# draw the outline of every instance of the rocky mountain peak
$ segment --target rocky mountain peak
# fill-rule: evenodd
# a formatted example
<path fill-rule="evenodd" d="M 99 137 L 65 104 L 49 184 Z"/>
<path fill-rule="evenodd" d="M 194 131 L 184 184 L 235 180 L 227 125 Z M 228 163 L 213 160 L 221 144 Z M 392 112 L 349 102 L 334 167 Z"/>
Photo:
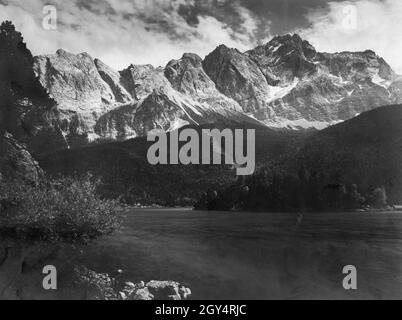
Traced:
<path fill-rule="evenodd" d="M 267 46 L 271 46 L 281 44 L 279 45 L 291 46 L 295 48 L 298 47 L 302 46 L 302 45 L 304 41 L 298 34 L 286 34 L 284 35 L 279 35 L 272 38 L 267 44 Z"/>
<path fill-rule="evenodd" d="M 69 61 L 74 64 L 78 66 L 79 65 L 91 64 L 94 60 L 87 52 L 84 52 L 76 54 L 67 51 L 63 49 L 58 49 L 55 54 L 58 58 L 58 59 L 63 60 Z M 48 55 L 49 58 L 53 55 Z"/>
<path fill-rule="evenodd" d="M 180 60 L 173 60 L 168 63 L 165 69 L 164 74 L 166 77 L 177 91 L 187 94 L 194 94 L 207 93 L 207 91 L 216 90 L 214 82 L 207 76 L 202 66 L 202 59 L 198 55 L 190 53 L 185 53 Z"/>
<path fill-rule="evenodd" d="M 189 63 L 194 67 L 202 67 L 202 58 L 196 54 L 192 53 L 184 53 L 181 60 L 187 63 Z"/>
<path fill-rule="evenodd" d="M 159 88 L 163 87 L 170 86 L 169 82 L 164 76 L 164 70 L 161 68 L 156 68 L 149 64 L 147 65 L 135 65 L 131 64 L 129 67 L 119 72 L 121 77 L 121 83 L 133 97 L 134 101 L 142 100 L 152 93 L 155 88 Z"/>
<path fill-rule="evenodd" d="M 249 55 L 242 53 L 235 49 L 231 49 L 223 45 L 218 47 L 204 59 L 203 64 L 204 70 L 213 82 L 215 82 L 217 89 L 224 94 L 238 102 L 242 107 L 245 112 L 251 112 L 263 106 L 263 102 L 268 94 L 269 90 L 268 84 L 262 71 Z"/>
<path fill-rule="evenodd" d="M 105 104 L 110 104 L 113 100 L 113 94 L 104 82 L 98 72 L 94 61 L 91 56 L 86 53 L 77 54 L 73 54 L 63 50 L 59 50 L 54 54 L 35 57 L 34 71 L 42 84 L 48 91 L 62 109 L 68 110 L 78 108 L 86 108 L 89 104 L 95 111 L 104 108 Z"/>
<path fill-rule="evenodd" d="M 236 51 L 236 49 L 227 47 L 225 44 L 222 44 L 218 45 L 212 53 L 214 52 L 218 52 L 222 54 L 223 54 L 229 51 Z"/>
<path fill-rule="evenodd" d="M 173 60 L 169 62 L 165 69 L 164 75 L 169 81 L 174 89 L 190 97 L 202 105 L 208 106 L 220 114 L 224 113 L 227 111 L 236 111 L 241 112 L 242 108 L 233 100 L 218 91 L 215 84 L 207 74 L 203 67 L 203 61 L 198 55 L 191 53 L 185 53 L 180 60 Z"/>
<path fill-rule="evenodd" d="M 243 54 L 238 49 L 234 48 L 230 48 L 223 44 L 222 44 L 218 46 L 205 58 L 209 60 L 214 59 L 221 59 L 225 57 L 232 56 L 238 56 Z"/>
<path fill-rule="evenodd" d="M 42 132 L 51 132 L 70 147 L 101 139 L 121 140 L 146 134 L 155 128 L 172 129 L 189 123 L 193 124 L 210 123 L 224 117 L 240 119 L 239 114 L 249 119 L 253 118 L 268 126 L 299 128 L 322 128 L 334 123 L 351 118 L 360 113 L 383 105 L 402 102 L 402 80 L 396 76 L 389 65 L 372 50 L 361 52 L 320 53 L 310 43 L 296 34 L 275 37 L 266 44 L 244 52 L 223 45 L 219 46 L 203 59 L 193 53 L 186 53 L 179 59 L 170 61 L 165 68 L 156 68 L 151 65 L 131 65 L 120 71 L 114 70 L 98 59 L 94 59 L 86 53 L 74 54 L 59 49 L 55 54 L 36 57 L 34 69 L 42 84 L 57 103 L 56 111 L 41 122 Z"/>
<path fill-rule="evenodd" d="M 287 85 L 293 82 L 295 78 L 301 78 L 315 71 L 316 67 L 313 60 L 316 57 L 317 53 L 314 47 L 307 41 L 302 39 L 299 35 L 295 34 L 293 35 L 287 34 L 287 35 L 275 37 L 265 45 L 259 46 L 254 49 L 247 52 L 249 56 L 254 62 L 258 64 L 265 76 L 269 84 L 275 86 L 282 86 Z"/>
<path fill-rule="evenodd" d="M 374 80 L 374 83 L 378 84 L 378 82 L 389 81 L 394 81 L 398 77 L 386 61 L 371 50 L 367 50 L 362 52 L 347 52 L 349 51 L 334 53 L 323 53 L 317 56 L 316 63 L 328 69 L 331 74 L 341 77 L 345 79 L 357 82 L 362 82 Z M 390 85 L 385 83 L 381 86 L 388 86 Z"/>
<path fill-rule="evenodd" d="M 259 54 L 263 54 L 267 56 L 284 56 L 294 54 L 300 55 L 305 59 L 309 60 L 313 59 L 316 55 L 316 50 L 307 40 L 303 40 L 298 34 L 286 34 L 288 35 L 277 36 L 272 39 L 266 44 L 249 51 L 250 53 Z"/>
<path fill-rule="evenodd" d="M 271 126 L 310 127 L 322 128 L 336 122 L 348 119 L 363 111 L 383 105 L 398 103 L 401 99 L 401 82 L 387 63 L 371 50 L 360 52 L 320 53 L 308 42 L 296 34 L 277 36 L 267 43 L 244 53 L 221 45 L 205 58 L 203 65 L 208 75 L 216 84 L 219 90 L 239 103 L 245 112 L 251 113 L 257 119 Z"/>
<path fill-rule="evenodd" d="M 128 90 L 128 89 L 123 86 L 121 76 L 118 72 L 114 70 L 100 60 L 95 58 L 94 62 L 96 67 L 99 74 L 103 80 L 110 88 L 114 96 L 115 103 L 120 103 L 124 104 L 133 101 L 133 97 Z"/>

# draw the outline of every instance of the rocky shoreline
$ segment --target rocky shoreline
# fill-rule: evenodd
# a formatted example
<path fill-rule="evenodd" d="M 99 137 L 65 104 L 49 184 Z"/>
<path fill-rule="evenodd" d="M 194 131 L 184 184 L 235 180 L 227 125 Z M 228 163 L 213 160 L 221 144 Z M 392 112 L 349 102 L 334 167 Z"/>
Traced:
<path fill-rule="evenodd" d="M 87 288 L 87 300 L 188 300 L 191 296 L 191 289 L 188 288 L 175 281 L 160 281 L 152 280 L 146 283 L 142 281 L 138 283 L 128 282 L 123 282 L 118 280 L 118 276 L 113 277 L 105 273 L 97 273 L 82 266 L 75 268 L 76 279 L 75 282 Z M 123 270 L 117 270 L 116 275 L 120 274 Z"/>
<path fill-rule="evenodd" d="M 76 260 L 71 258 L 77 252 L 78 248 L 62 244 L 40 243 L 30 244 L 19 241 L 2 239 L 0 246 L 0 300 L 120 300 L 188 300 L 191 296 L 191 289 L 175 281 L 160 281 L 154 280 L 136 283 L 121 280 L 122 269 L 110 274 L 104 273 L 99 273 L 89 269 L 85 266 L 79 264 Z M 56 290 L 44 290 L 42 283 L 45 276 L 42 271 L 45 265 L 54 265 L 57 269 L 58 285 Z"/>

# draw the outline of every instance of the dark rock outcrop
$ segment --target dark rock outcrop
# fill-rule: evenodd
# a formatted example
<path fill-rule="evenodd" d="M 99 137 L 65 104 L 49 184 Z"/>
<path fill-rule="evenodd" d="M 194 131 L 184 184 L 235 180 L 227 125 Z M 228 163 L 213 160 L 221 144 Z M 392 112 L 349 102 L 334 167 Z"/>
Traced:
<path fill-rule="evenodd" d="M 38 164 L 27 150 L 25 146 L 14 139 L 11 135 L 6 133 L 3 137 L 0 137 L 0 175 L 5 179 L 20 179 L 27 182 L 36 184 L 43 173 Z"/>

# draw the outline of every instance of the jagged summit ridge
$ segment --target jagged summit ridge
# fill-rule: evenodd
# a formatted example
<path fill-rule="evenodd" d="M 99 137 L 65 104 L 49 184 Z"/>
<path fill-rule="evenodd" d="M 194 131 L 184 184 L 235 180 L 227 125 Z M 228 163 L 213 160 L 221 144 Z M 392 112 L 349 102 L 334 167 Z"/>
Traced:
<path fill-rule="evenodd" d="M 34 69 L 42 84 L 57 103 L 57 112 L 53 111 L 52 122 L 41 127 L 53 127 L 70 147 L 102 139 L 122 140 L 146 134 L 154 129 L 170 130 L 188 124 L 212 123 L 222 116 L 229 118 L 255 120 L 262 124 L 274 127 L 304 128 L 309 127 L 321 128 L 351 118 L 360 113 L 381 106 L 402 102 L 402 80 L 382 58 L 372 51 L 328 53 L 319 52 L 308 42 L 296 34 L 275 37 L 267 43 L 246 52 L 220 45 L 203 59 L 194 53 L 185 53 L 179 60 L 172 60 L 163 68 L 155 68 L 151 65 L 131 65 L 117 72 L 97 58 L 93 59 L 88 53 L 74 54 L 59 49 L 55 54 L 35 57 Z"/>
<path fill-rule="evenodd" d="M 154 129 L 173 130 L 187 124 L 201 124 L 207 122 L 214 122 L 217 116 L 229 116 L 242 112 L 242 108 L 233 100 L 219 92 L 202 68 L 202 59 L 194 54 L 185 54 L 182 59 L 171 63 L 165 68 L 155 68 L 151 65 L 131 65 L 120 71 L 116 71 L 98 59 L 94 59 L 85 53 L 75 55 L 64 50 L 58 50 L 55 54 L 35 57 L 34 70 L 42 84 L 57 103 L 57 109 L 51 111 L 51 115 L 47 114 L 44 118 L 53 120 L 47 124 L 45 119 L 31 119 L 40 132 L 45 130 L 52 135 L 62 135 L 65 142 L 61 148 L 78 146 L 95 141 L 112 140 L 122 140 L 145 135 Z"/>
<path fill-rule="evenodd" d="M 204 60 L 204 67 L 207 73 L 223 93 L 239 102 L 245 112 L 270 126 L 289 127 L 310 127 L 323 128 L 331 124 L 349 119 L 362 112 L 384 105 L 401 102 L 400 88 L 401 80 L 385 61 L 371 50 L 360 52 L 320 53 L 307 41 L 296 34 L 275 37 L 266 44 L 244 53 L 220 45 Z"/>

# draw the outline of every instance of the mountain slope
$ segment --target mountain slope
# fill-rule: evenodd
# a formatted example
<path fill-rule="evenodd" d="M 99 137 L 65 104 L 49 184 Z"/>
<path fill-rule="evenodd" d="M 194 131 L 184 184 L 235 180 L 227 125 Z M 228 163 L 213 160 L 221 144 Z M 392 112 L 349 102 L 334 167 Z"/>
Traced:
<path fill-rule="evenodd" d="M 360 113 L 381 106 L 402 102 L 400 91 L 401 80 L 384 60 L 371 51 L 359 52 L 345 52 L 332 54 L 317 52 L 313 46 L 296 35 L 277 36 L 266 44 L 244 53 L 221 46 L 204 59 L 204 67 L 207 73 L 223 93 L 239 102 L 244 111 L 270 126 L 299 128 L 304 127 L 313 127 L 321 129 L 335 123 L 349 119 Z"/>
<path fill-rule="evenodd" d="M 165 68 L 148 65 L 132 65 L 121 71 L 115 71 L 98 59 L 94 59 L 85 53 L 76 55 L 60 50 L 53 55 L 35 57 L 34 69 L 42 84 L 58 104 L 51 112 L 30 117 L 30 126 L 35 128 L 39 136 L 61 149 L 79 147 L 95 141 L 121 141 L 145 135 L 154 129 L 173 130 L 186 125 L 198 125 L 215 123 L 223 118 L 274 127 L 292 129 L 323 128 L 352 118 L 361 113 L 378 107 L 402 102 L 402 80 L 383 59 L 370 50 L 362 52 L 320 53 L 310 44 L 296 35 L 277 36 L 266 44 L 245 52 L 220 45 L 203 60 L 195 54 L 187 53 L 180 59 L 170 61 Z M 58 137 L 55 141 L 50 141 L 52 136 Z"/>
<path fill-rule="evenodd" d="M 40 166 L 49 174 L 54 176 L 61 175 L 82 175 L 89 172 L 95 176 L 101 178 L 104 184 L 104 195 L 111 197 L 121 197 L 129 203 L 137 203 L 169 205 L 191 205 L 200 197 L 201 193 L 222 188 L 226 185 L 233 183 L 238 179 L 235 168 L 231 166 L 221 165 L 159 165 L 153 166 L 148 163 L 147 156 L 147 151 L 152 143 L 143 138 L 137 138 L 122 142 L 116 142 L 100 145 L 61 151 L 44 156 L 39 159 Z M 212 125 L 190 126 L 197 130 L 204 128 L 224 128 L 241 129 L 252 128 L 256 130 L 256 157 L 257 165 L 278 157 L 287 152 L 295 149 L 294 145 L 299 144 L 304 135 L 290 135 L 253 124 L 241 125 L 237 122 L 232 122 L 222 117 L 222 121 Z"/>
<path fill-rule="evenodd" d="M 196 205 L 196 208 L 212 210 L 229 210 L 233 208 L 271 212 L 288 211 L 341 211 L 358 209 L 368 205 L 384 209 L 385 203 L 383 194 L 387 194 L 387 203 L 393 205 L 402 203 L 402 105 L 381 107 L 364 113 L 352 119 L 305 137 L 283 152 L 281 157 L 268 159 L 259 167 L 255 174 L 239 182 L 228 184 L 218 191 L 215 198 L 203 196 Z"/>
<path fill-rule="evenodd" d="M 222 116 L 237 119 L 247 120 L 247 116 L 241 116 L 241 107 L 234 101 L 220 93 L 203 71 L 201 65 L 201 58 L 193 54 L 185 54 L 181 60 L 170 63 L 166 70 L 148 65 L 132 65 L 118 73 L 98 59 L 94 59 L 86 53 L 75 55 L 59 49 L 56 54 L 36 57 L 34 69 L 41 83 L 57 103 L 57 107 L 50 112 L 30 117 L 31 125 L 37 129 L 38 135 L 55 136 L 62 136 L 64 141 L 57 149 L 82 146 L 95 141 L 120 141 L 144 135 L 155 129 L 172 130 L 190 124 L 202 124 L 214 122 Z M 189 91 L 190 87 L 198 89 Z M 255 122 L 251 117 L 248 121 Z"/>
<path fill-rule="evenodd" d="M 312 178 L 318 178 L 321 186 L 332 185 L 345 185 L 356 184 L 362 193 L 369 194 L 376 188 L 384 186 L 387 192 L 391 203 L 402 203 L 402 105 L 382 107 L 363 114 L 355 118 L 322 131 L 312 136 L 301 150 L 296 158 L 299 168 L 304 171 L 303 175 Z"/>

